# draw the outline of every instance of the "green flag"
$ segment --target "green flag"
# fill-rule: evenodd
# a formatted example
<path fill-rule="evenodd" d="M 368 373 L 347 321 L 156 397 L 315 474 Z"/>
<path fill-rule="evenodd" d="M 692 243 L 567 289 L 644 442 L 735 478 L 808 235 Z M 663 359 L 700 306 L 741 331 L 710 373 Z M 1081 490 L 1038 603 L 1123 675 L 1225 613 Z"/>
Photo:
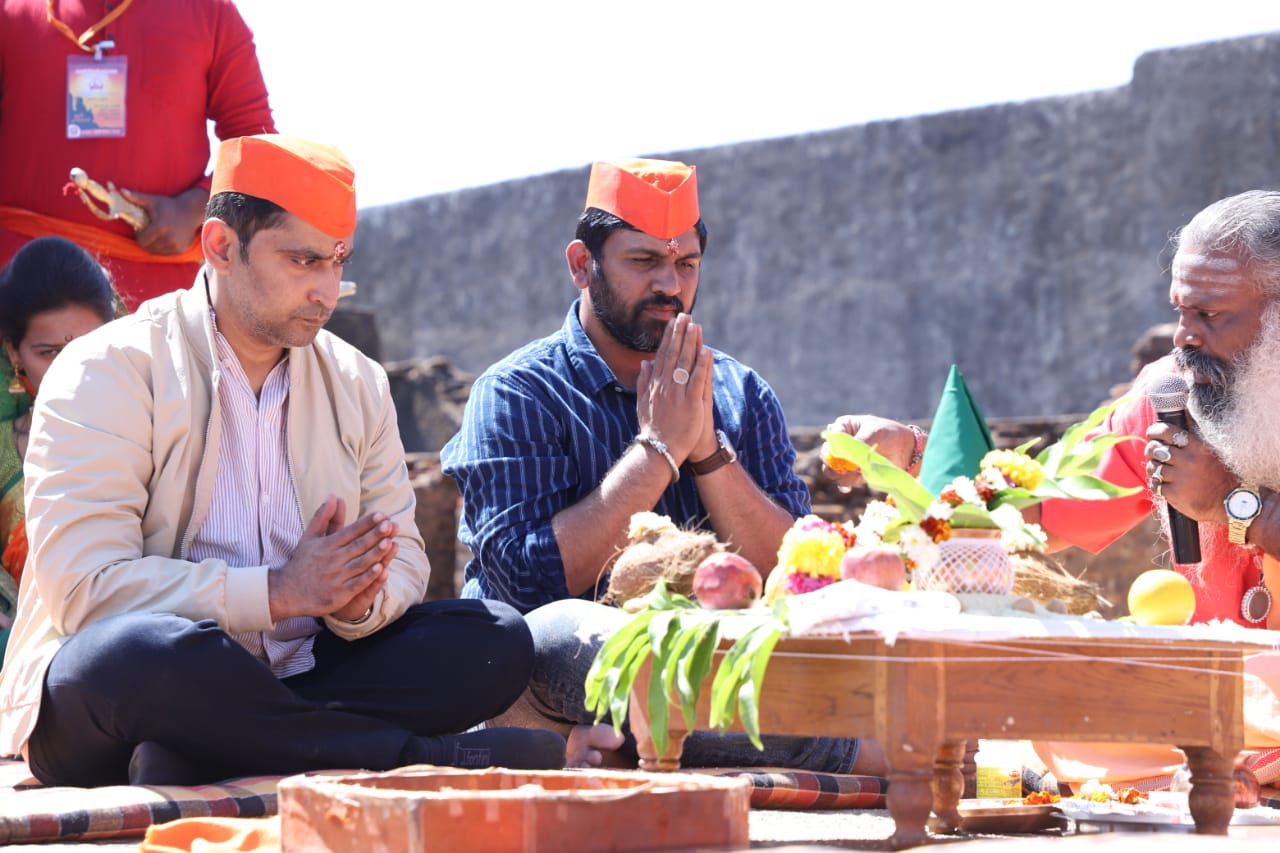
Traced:
<path fill-rule="evenodd" d="M 935 496 L 949 483 L 958 476 L 974 477 L 978 474 L 981 459 L 994 445 L 984 418 L 973 400 L 962 375 L 956 366 L 952 365 L 932 423 L 918 480 Z"/>

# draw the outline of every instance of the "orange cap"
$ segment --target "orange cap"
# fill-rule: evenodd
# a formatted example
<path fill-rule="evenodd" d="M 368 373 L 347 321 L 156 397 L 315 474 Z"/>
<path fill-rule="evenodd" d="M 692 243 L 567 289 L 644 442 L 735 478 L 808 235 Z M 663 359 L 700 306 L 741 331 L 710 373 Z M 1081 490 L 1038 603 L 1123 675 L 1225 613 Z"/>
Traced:
<path fill-rule="evenodd" d="M 224 140 L 218 148 L 210 192 L 211 196 L 221 192 L 236 192 L 270 201 L 332 237 L 347 237 L 355 231 L 357 218 L 353 167 L 337 148 L 296 137 L 274 134 L 263 134 Z"/>
<path fill-rule="evenodd" d="M 649 159 L 632 159 L 607 162 L 597 162 L 592 166 L 585 207 L 600 209 L 612 214 L 651 236 L 666 240 L 684 233 L 700 219 L 695 168 L 680 162 Z"/>

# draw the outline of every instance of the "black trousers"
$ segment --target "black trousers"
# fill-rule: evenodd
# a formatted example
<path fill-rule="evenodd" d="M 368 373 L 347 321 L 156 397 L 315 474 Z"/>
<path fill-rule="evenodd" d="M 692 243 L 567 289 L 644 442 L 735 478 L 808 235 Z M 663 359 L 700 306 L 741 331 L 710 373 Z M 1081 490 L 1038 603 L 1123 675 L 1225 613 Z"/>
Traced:
<path fill-rule="evenodd" d="M 210 778 L 291 773 L 327 768 L 384 770 L 422 760 L 418 736 L 457 733 L 504 711 L 524 692 L 533 663 L 530 633 L 518 611 L 498 601 L 450 600 L 414 605 L 399 620 L 370 636 L 349 642 L 323 630 L 314 643 L 315 669 L 281 680 L 210 620 L 195 621 L 169 614 L 127 614 L 102 620 L 71 636 L 57 653 L 46 676 L 41 711 L 28 747 L 30 769 L 41 782 L 51 785 L 92 786 L 126 783 L 134 746 L 152 740 L 212 771 Z"/>

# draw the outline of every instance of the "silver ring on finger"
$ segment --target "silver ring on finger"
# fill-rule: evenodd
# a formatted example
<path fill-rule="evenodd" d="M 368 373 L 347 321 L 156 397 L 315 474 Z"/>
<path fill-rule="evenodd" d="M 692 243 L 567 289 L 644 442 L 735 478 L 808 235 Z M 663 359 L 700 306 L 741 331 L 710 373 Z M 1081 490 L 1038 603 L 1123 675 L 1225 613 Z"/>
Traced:
<path fill-rule="evenodd" d="M 674 383 L 678 385 L 687 385 L 690 379 L 690 374 L 688 370 L 682 367 L 678 367 L 673 370 L 671 378 Z"/>
<path fill-rule="evenodd" d="M 1171 459 L 1171 452 L 1168 446 L 1163 444 L 1158 444 L 1152 451 L 1151 458 L 1160 463 L 1168 463 Z"/>
<path fill-rule="evenodd" d="M 1155 463 L 1153 467 L 1149 465 L 1149 477 L 1153 480 L 1162 482 L 1163 463 Z"/>
<path fill-rule="evenodd" d="M 1174 433 L 1171 439 L 1171 443 L 1178 448 L 1185 448 L 1189 442 L 1189 437 L 1187 431 L 1179 431 Z"/>
<path fill-rule="evenodd" d="M 1156 481 L 1151 484 L 1151 490 L 1155 497 L 1163 499 L 1162 490 L 1162 482 Z"/>

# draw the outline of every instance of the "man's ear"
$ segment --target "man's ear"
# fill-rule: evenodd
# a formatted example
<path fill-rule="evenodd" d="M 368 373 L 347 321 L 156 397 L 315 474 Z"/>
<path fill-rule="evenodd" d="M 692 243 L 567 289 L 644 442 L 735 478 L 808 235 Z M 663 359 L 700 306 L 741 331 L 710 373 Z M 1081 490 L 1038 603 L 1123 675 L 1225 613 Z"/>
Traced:
<path fill-rule="evenodd" d="M 201 242 L 206 262 L 217 271 L 225 273 L 229 269 L 231 254 L 240 251 L 238 235 L 228 224 L 218 218 L 210 218 L 203 223 L 201 231 Z"/>
<path fill-rule="evenodd" d="M 571 277 L 575 286 L 581 290 L 586 290 L 589 284 L 592 256 L 582 240 L 575 240 L 566 247 L 565 254 Z"/>

